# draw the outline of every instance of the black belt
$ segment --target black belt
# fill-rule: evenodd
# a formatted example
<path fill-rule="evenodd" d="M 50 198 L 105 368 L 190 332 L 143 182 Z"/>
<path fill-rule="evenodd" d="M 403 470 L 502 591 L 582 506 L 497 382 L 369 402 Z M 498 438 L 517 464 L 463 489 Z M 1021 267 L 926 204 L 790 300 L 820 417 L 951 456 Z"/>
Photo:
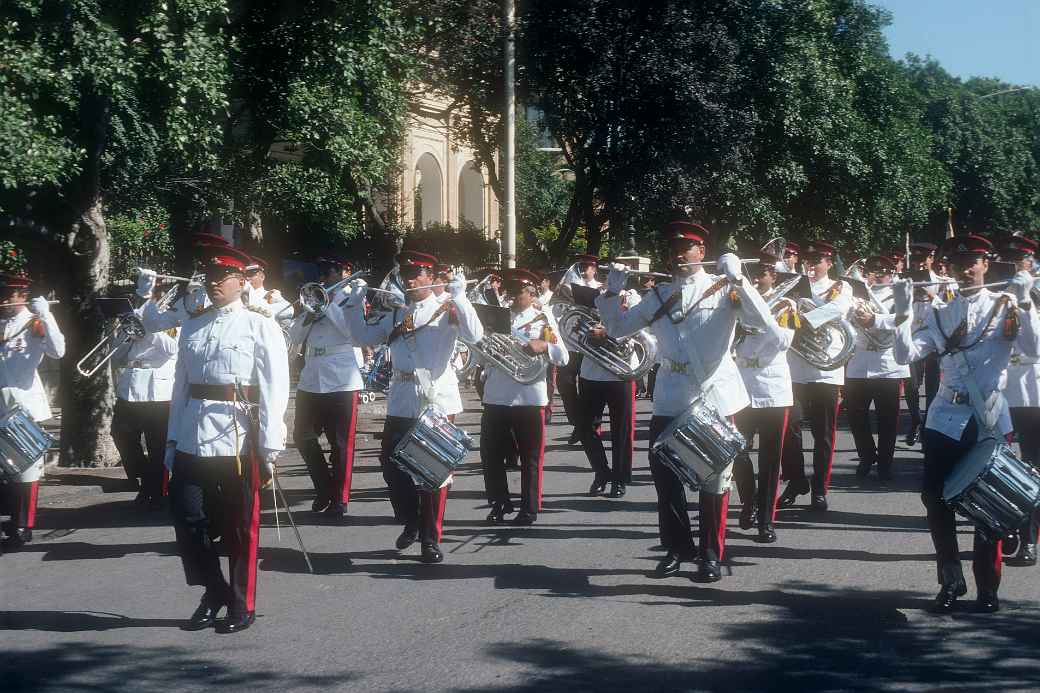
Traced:
<path fill-rule="evenodd" d="M 236 401 L 244 399 L 256 401 L 257 387 L 252 385 L 239 386 L 234 384 L 189 384 L 189 394 L 192 399 L 218 401 Z"/>

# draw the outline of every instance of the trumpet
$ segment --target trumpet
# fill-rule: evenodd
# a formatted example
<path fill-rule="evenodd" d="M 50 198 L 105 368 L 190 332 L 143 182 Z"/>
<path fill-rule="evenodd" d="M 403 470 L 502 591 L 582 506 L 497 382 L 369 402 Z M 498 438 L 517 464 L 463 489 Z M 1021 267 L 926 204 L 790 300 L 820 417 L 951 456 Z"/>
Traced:
<path fill-rule="evenodd" d="M 338 289 L 363 276 L 369 274 L 368 270 L 360 270 L 326 288 L 320 282 L 308 282 L 300 286 L 298 300 L 280 310 L 274 317 L 277 318 L 283 313 L 298 306 L 302 307 L 305 311 L 320 318 L 328 308 L 331 301 L 331 295 Z"/>
<path fill-rule="evenodd" d="M 107 364 L 121 347 L 137 339 L 144 337 L 147 333 L 139 317 L 133 313 L 127 313 L 117 318 L 118 322 L 111 332 L 100 340 L 75 366 L 80 375 L 87 378 L 91 377 Z M 93 365 L 87 364 L 100 353 Z"/>
<path fill-rule="evenodd" d="M 157 283 L 174 282 L 179 282 L 196 283 L 200 284 L 204 282 L 204 274 L 198 273 L 189 278 L 175 275 L 160 274 L 156 274 L 155 277 Z M 137 268 L 135 272 L 139 275 L 147 271 L 143 268 Z"/>

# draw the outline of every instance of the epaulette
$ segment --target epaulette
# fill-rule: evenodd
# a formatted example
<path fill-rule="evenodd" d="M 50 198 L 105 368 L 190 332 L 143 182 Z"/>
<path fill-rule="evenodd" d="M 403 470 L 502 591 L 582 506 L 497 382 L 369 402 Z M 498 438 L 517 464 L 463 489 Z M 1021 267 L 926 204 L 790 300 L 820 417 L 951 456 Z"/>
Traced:
<path fill-rule="evenodd" d="M 265 317 L 271 318 L 271 312 L 259 306 L 253 305 L 251 304 L 246 306 L 247 310 L 257 313 Z"/>
<path fill-rule="evenodd" d="M 278 290 L 276 288 L 275 290 L 271 290 L 266 293 L 265 298 L 268 304 L 272 304 L 276 301 L 279 294 Z"/>

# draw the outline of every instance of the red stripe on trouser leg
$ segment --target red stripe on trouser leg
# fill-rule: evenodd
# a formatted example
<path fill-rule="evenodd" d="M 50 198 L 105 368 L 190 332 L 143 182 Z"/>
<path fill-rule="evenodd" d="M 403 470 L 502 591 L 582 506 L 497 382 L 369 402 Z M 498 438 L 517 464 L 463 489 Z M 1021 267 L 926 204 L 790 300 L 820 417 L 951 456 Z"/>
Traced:
<path fill-rule="evenodd" d="M 164 467 L 163 475 L 162 488 L 162 496 L 165 497 L 169 496 L 169 487 L 170 477 L 169 470 Z"/>
<path fill-rule="evenodd" d="M 722 561 L 724 557 L 726 531 L 727 529 L 727 521 L 729 498 L 730 493 L 728 490 L 721 496 L 720 503 L 719 514 L 718 533 L 717 537 L 718 545 L 718 560 Z"/>
<path fill-rule="evenodd" d="M 537 471 L 536 475 L 537 483 L 537 488 L 535 489 L 536 497 L 536 503 L 537 511 L 541 513 L 542 503 L 543 469 L 544 461 L 545 437 L 545 415 L 543 410 L 543 414 L 541 418 L 540 437 L 537 461 Z"/>
<path fill-rule="evenodd" d="M 783 448 L 790 415 L 790 408 L 785 408 L 783 423 L 780 436 L 780 441 L 779 458 L 776 464 L 780 465 L 783 458 Z M 772 497 L 773 499 L 770 517 L 771 521 L 775 522 L 775 517 L 777 509 L 777 502 L 779 494 L 779 482 L 774 487 Z"/>
<path fill-rule="evenodd" d="M 358 391 L 354 391 L 352 399 L 351 416 L 348 428 L 345 448 L 342 452 L 344 458 L 344 466 L 343 484 L 340 490 L 340 497 L 341 501 L 345 506 L 349 503 L 354 455 L 359 395 Z"/>
<path fill-rule="evenodd" d="M 834 409 L 832 432 L 831 437 L 830 454 L 824 479 L 824 495 L 828 493 L 833 465 L 836 443 L 836 437 L 838 421 L 838 412 L 840 408 L 840 397 L 836 397 L 836 401 Z"/>
<path fill-rule="evenodd" d="M 433 503 L 434 529 L 434 533 L 435 539 L 438 544 L 441 542 L 442 534 L 443 520 L 445 511 L 448 486 L 446 485 L 430 495 Z"/>
<path fill-rule="evenodd" d="M 39 481 L 30 482 L 27 496 L 27 500 L 26 523 L 25 527 L 30 529 L 34 527 L 35 523 L 36 514 L 38 499 Z"/>
<path fill-rule="evenodd" d="M 248 543 L 247 552 L 247 564 L 245 568 L 247 572 L 246 607 L 247 611 L 255 611 L 255 605 L 257 570 L 257 562 L 259 531 L 260 508 L 259 487 L 259 468 L 258 457 L 254 454 L 250 454 L 250 461 L 251 478 L 250 482 L 251 510 L 248 531 L 246 537 Z"/>
<path fill-rule="evenodd" d="M 993 569 L 996 582 L 999 585 L 1002 573 L 1002 546 L 1003 540 L 998 540 L 996 543 L 996 548 L 994 554 Z"/>

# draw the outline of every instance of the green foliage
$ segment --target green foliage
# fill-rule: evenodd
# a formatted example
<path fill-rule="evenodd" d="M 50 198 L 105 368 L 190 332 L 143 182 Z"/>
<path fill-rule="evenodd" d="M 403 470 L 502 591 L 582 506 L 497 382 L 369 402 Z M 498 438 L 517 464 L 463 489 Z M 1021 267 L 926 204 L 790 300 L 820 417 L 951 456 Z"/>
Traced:
<path fill-rule="evenodd" d="M 454 227 L 449 224 L 431 224 L 423 228 L 411 231 L 404 236 L 404 248 L 429 253 L 437 257 L 440 262 L 454 266 L 463 266 L 472 270 L 484 266 L 498 264 L 498 247 L 494 241 L 486 239 L 482 230 L 466 220 L 458 228 Z"/>
<path fill-rule="evenodd" d="M 9 273 L 18 273 L 25 270 L 27 263 L 25 256 L 14 242 L 6 240 L 0 240 L 0 272 Z"/>
<path fill-rule="evenodd" d="M 171 268 L 174 249 L 170 231 L 168 215 L 164 209 L 154 206 L 142 210 L 135 214 L 119 213 L 107 215 L 106 222 L 113 250 L 112 266 L 114 276 L 119 279 L 126 279 L 133 267 L 143 266 L 166 269 Z"/>

